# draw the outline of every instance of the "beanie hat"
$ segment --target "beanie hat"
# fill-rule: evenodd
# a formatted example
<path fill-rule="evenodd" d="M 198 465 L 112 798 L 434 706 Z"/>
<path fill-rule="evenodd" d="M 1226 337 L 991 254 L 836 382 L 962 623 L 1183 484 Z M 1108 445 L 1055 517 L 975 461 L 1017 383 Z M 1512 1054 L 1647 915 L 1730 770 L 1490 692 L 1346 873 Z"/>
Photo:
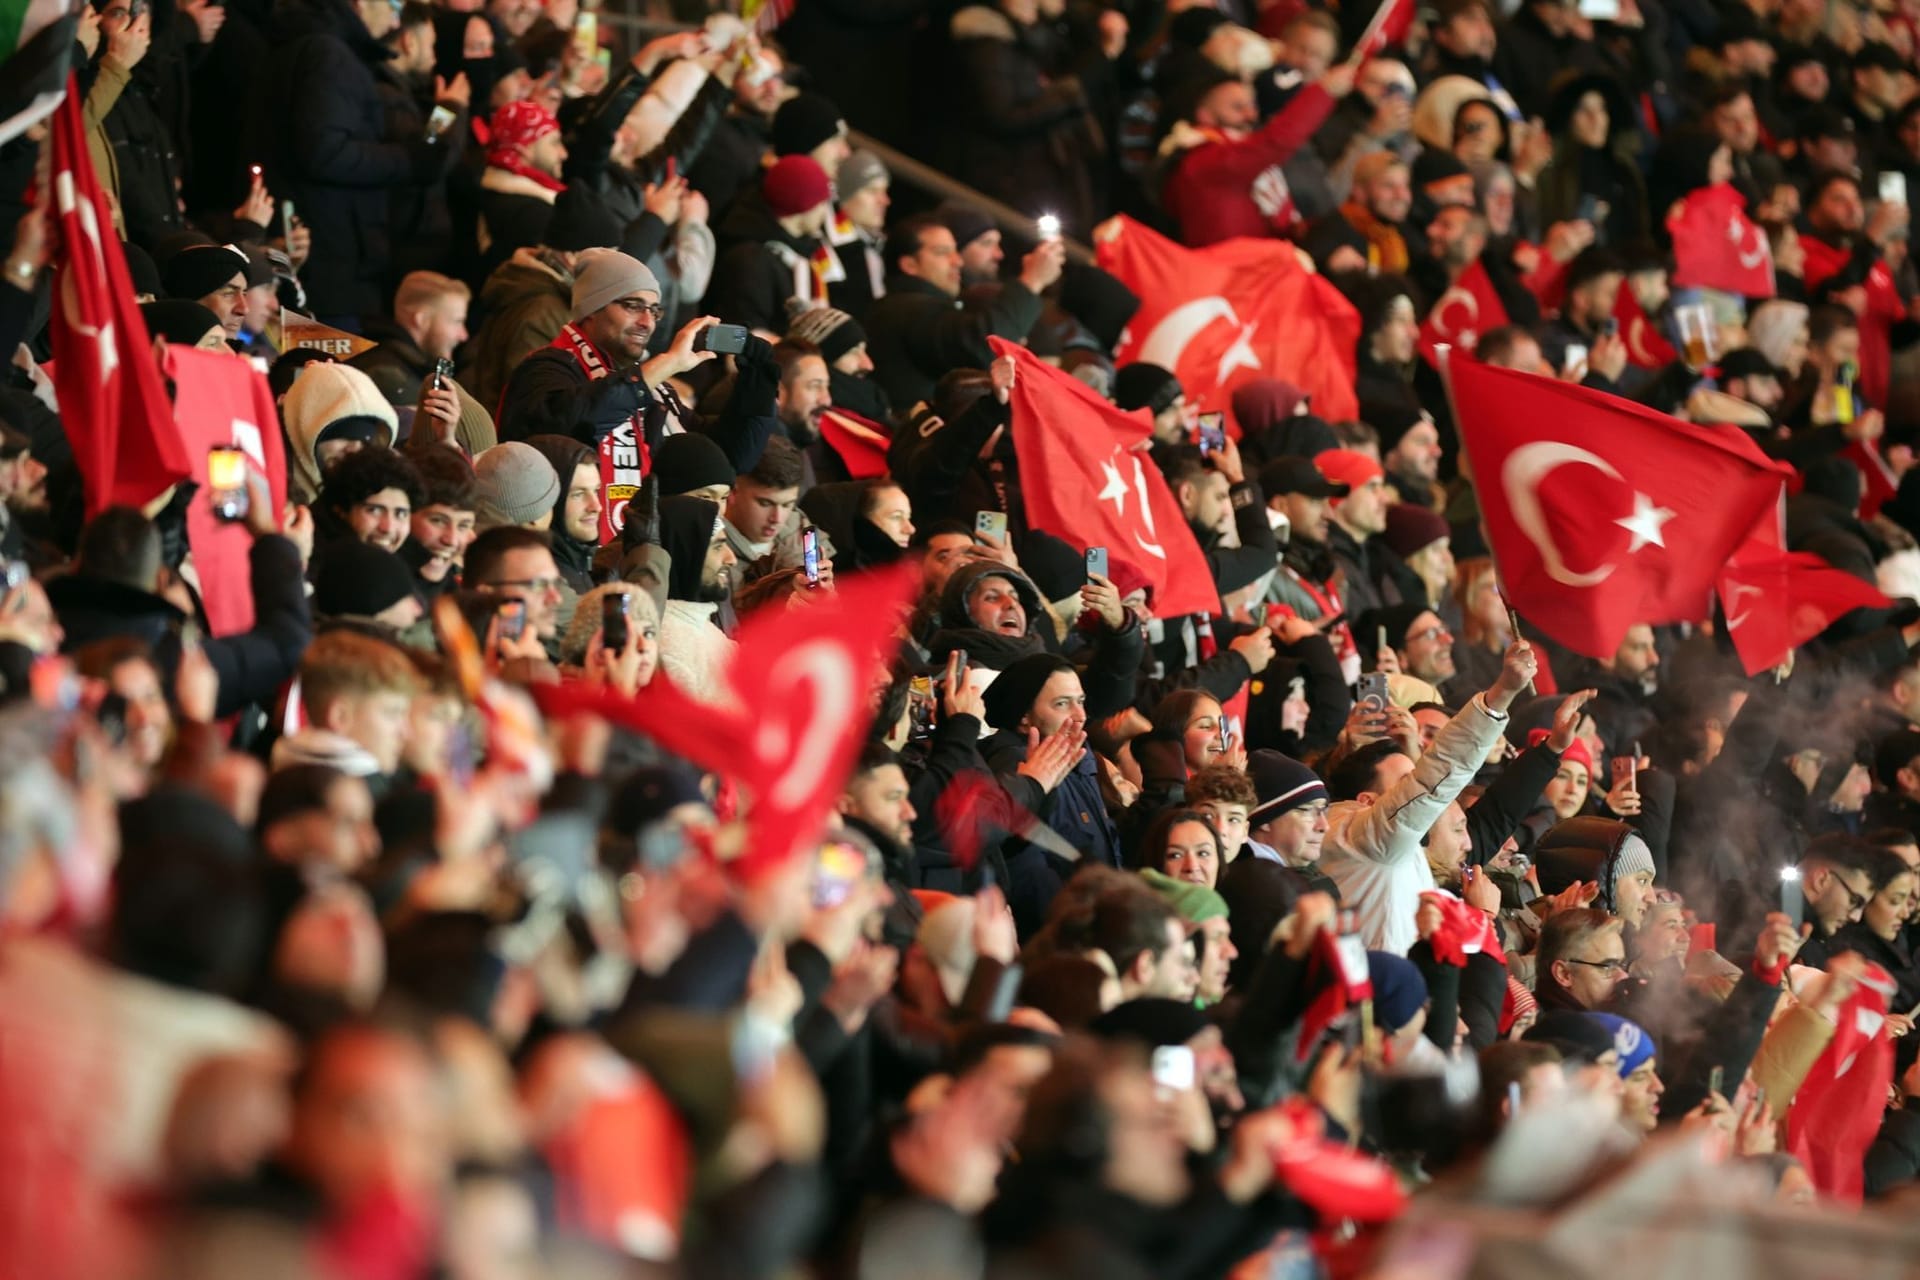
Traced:
<path fill-rule="evenodd" d="M 1468 166 L 1449 150 L 1425 147 L 1415 159 L 1411 171 L 1413 185 L 1420 189 L 1469 175 Z"/>
<path fill-rule="evenodd" d="M 629 255 L 612 249 L 588 251 L 577 261 L 572 289 L 572 320 L 577 321 L 620 299 L 648 291 L 658 297 L 660 290 L 659 280 L 647 266 Z"/>
<path fill-rule="evenodd" d="M 1577 763 L 1586 768 L 1590 782 L 1594 779 L 1594 763 L 1591 752 L 1584 740 L 1576 737 L 1566 751 L 1560 754 L 1562 761 Z M 1530 748 L 1547 740 L 1551 736 L 1552 730 L 1537 728 L 1528 733 L 1527 744 Z"/>
<path fill-rule="evenodd" d="M 767 170 L 762 180 L 762 193 L 769 209 L 776 218 L 794 216 L 811 210 L 831 200 L 832 191 L 831 184 L 824 169 L 807 154 L 785 155 Z"/>
<path fill-rule="evenodd" d="M 525 524 L 551 512 L 561 493 L 561 482 L 552 465 L 536 448 L 522 442 L 505 442 L 483 451 L 474 460 L 474 470 L 478 488 L 477 523 L 482 530 L 494 527 Z"/>
<path fill-rule="evenodd" d="M 975 206 L 964 201 L 946 201 L 935 210 L 935 217 L 953 233 L 957 247 L 963 250 L 971 243 L 994 229 L 995 223 L 988 215 Z"/>
<path fill-rule="evenodd" d="M 1076 670 L 1071 663 L 1058 655 L 1042 652 L 1021 658 L 1006 667 L 985 690 L 983 694 L 987 723 L 995 729 L 1011 731 L 1030 710 L 1048 679 L 1058 672 Z"/>
<path fill-rule="evenodd" d="M 652 453 L 652 473 L 659 480 L 659 491 L 662 496 L 683 494 L 708 486 L 732 486 L 736 474 L 724 451 L 714 440 L 704 434 L 682 433 L 666 438 Z"/>
<path fill-rule="evenodd" d="M 129 242 L 123 242 L 121 247 L 135 295 L 150 295 L 156 298 L 162 297 L 166 292 L 159 269 L 151 255 L 139 245 Z"/>
<path fill-rule="evenodd" d="M 1424 604 L 1398 604 L 1385 606 L 1365 611 L 1354 622 L 1353 635 L 1363 654 L 1371 654 L 1379 632 L 1384 630 L 1388 646 L 1397 650 L 1402 647 L 1413 624 L 1421 615 L 1433 611 Z"/>
<path fill-rule="evenodd" d="M 1619 1057 L 1618 1073 L 1624 1079 L 1656 1055 L 1656 1047 L 1650 1035 L 1639 1024 L 1618 1015 L 1588 1012 L 1583 1016 L 1597 1023 L 1611 1036 L 1612 1045 Z"/>
<path fill-rule="evenodd" d="M 1389 1034 L 1397 1032 L 1408 1024 L 1426 1006 L 1429 996 L 1427 985 L 1417 966 L 1402 956 L 1369 950 L 1367 959 L 1374 1011 L 1379 1025 Z"/>
<path fill-rule="evenodd" d="M 1328 799 L 1324 781 L 1303 763 L 1271 748 L 1261 748 L 1249 754 L 1247 770 L 1254 787 L 1258 803 L 1249 812 L 1249 827 L 1257 827 L 1295 809 Z"/>
<path fill-rule="evenodd" d="M 210 329 L 222 326 L 219 318 L 201 303 L 183 298 L 160 300 L 139 305 L 151 335 L 179 345 L 194 346 Z"/>
<path fill-rule="evenodd" d="M 1389 508 L 1383 537 L 1388 547 L 1404 560 L 1444 538 L 1450 538 L 1452 530 L 1445 518 L 1428 508 L 1416 504 L 1400 503 Z"/>
<path fill-rule="evenodd" d="M 1189 924 L 1198 925 L 1208 920 L 1228 917 L 1228 907 L 1225 898 L 1213 888 L 1187 881 L 1175 879 L 1148 867 L 1139 873 L 1149 886 L 1172 906 L 1177 913 Z"/>
<path fill-rule="evenodd" d="M 861 149 L 852 152 L 850 156 L 842 162 L 835 176 L 835 190 L 842 201 L 871 186 L 880 183 L 890 183 L 890 173 L 879 157 L 869 150 Z"/>
<path fill-rule="evenodd" d="M 803 92 L 781 105 L 774 117 L 771 128 L 771 139 L 775 155 L 781 157 L 804 156 L 823 143 L 841 134 L 844 128 L 844 118 L 836 104 L 822 94 L 811 92 Z"/>
<path fill-rule="evenodd" d="M 212 294 L 236 276 L 245 278 L 248 268 L 247 259 L 239 251 L 220 245 L 194 245 L 181 251 L 168 260 L 161 274 L 166 293 L 176 299 L 196 300 Z"/>
<path fill-rule="evenodd" d="M 600 193 L 583 184 L 574 184 L 556 198 L 543 240 L 546 247 L 563 252 L 574 252 L 611 246 L 620 242 L 622 230 L 620 222 L 607 206 Z"/>
<path fill-rule="evenodd" d="M 1347 485 L 1350 492 L 1363 486 L 1372 480 L 1385 475 L 1382 466 L 1369 456 L 1349 449 L 1340 448 L 1322 451 L 1313 458 L 1318 470 L 1330 480 Z"/>
<path fill-rule="evenodd" d="M 321 555 L 314 576 L 313 608 L 316 613 L 329 616 L 351 615 L 371 618 L 414 593 L 413 575 L 406 563 L 396 553 L 347 537 L 329 544 Z"/>
<path fill-rule="evenodd" d="M 1130 411 L 1144 407 L 1156 415 L 1172 406 L 1183 390 L 1177 376 L 1161 366 L 1145 363 L 1133 363 L 1118 370 L 1113 380 L 1114 402 L 1119 409 Z"/>
<path fill-rule="evenodd" d="M 1388 399 L 1370 398 L 1363 400 L 1360 406 L 1360 418 L 1375 428 L 1378 438 L 1378 450 L 1383 458 L 1398 446 L 1403 437 L 1416 426 L 1432 419 L 1416 400 L 1397 398 Z"/>
<path fill-rule="evenodd" d="M 803 309 L 791 319 L 786 336 L 791 340 L 810 342 L 819 348 L 823 359 L 831 366 L 839 357 L 868 340 L 866 332 L 859 322 L 846 312 L 829 306 Z"/>
<path fill-rule="evenodd" d="M 1586 1012 L 1561 1009 L 1542 1009 L 1534 1025 L 1521 1038 L 1526 1041 L 1544 1042 L 1560 1050 L 1564 1056 L 1582 1064 L 1593 1064 L 1607 1052 L 1616 1050 L 1612 1029 Z"/>
<path fill-rule="evenodd" d="M 397 430 L 397 416 L 394 408 L 368 374 L 350 365 L 329 361 L 316 361 L 306 365 L 283 399 L 282 415 L 289 437 L 295 441 L 306 439 L 319 443 L 329 425 L 350 418 L 373 418 L 386 428 L 386 441 L 392 441 Z"/>
<path fill-rule="evenodd" d="M 1104 1039 L 1132 1039 L 1154 1048 L 1183 1045 L 1211 1025 L 1206 1015 L 1191 1002 L 1162 997 L 1142 997 L 1119 1004 L 1090 1023 L 1088 1030 Z"/>

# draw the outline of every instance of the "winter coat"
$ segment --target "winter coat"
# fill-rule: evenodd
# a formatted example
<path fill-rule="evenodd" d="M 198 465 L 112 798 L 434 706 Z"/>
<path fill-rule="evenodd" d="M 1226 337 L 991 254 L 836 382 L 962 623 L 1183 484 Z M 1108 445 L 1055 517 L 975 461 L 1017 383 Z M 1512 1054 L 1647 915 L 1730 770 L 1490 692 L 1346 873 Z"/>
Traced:
<path fill-rule="evenodd" d="M 303 272 L 312 310 L 321 317 L 353 318 L 384 309 L 386 275 L 393 257 L 389 206 L 393 187 L 442 181 L 453 163 L 456 148 L 425 137 L 390 141 L 386 113 L 375 72 L 394 56 L 386 45 L 372 37 L 348 0 L 287 0 L 276 12 L 275 55 L 263 79 L 266 100 L 256 123 L 266 134 L 267 180 L 278 198 L 291 199 L 312 232 L 312 252 Z"/>
<path fill-rule="evenodd" d="M 489 165 L 482 173 L 478 241 L 484 263 L 489 269 L 502 263 L 520 249 L 536 247 L 545 243 L 558 192 L 528 177 Z"/>
<path fill-rule="evenodd" d="M 756 186 L 762 170 L 762 159 L 770 149 L 770 121 L 756 114 L 735 110 L 720 121 L 699 159 L 686 171 L 690 186 L 706 196 L 713 211 L 726 211 L 741 193 Z"/>
<path fill-rule="evenodd" d="M 283 685 L 294 675 L 313 633 L 297 547 L 285 537 L 270 535 L 256 539 L 248 555 L 255 622 L 248 632 L 204 639 L 201 647 L 219 679 L 216 718 L 234 715 L 251 704 L 271 705 Z M 181 630 L 187 619 L 176 607 L 155 593 L 74 573 L 47 582 L 47 595 L 65 632 L 63 651 L 72 652 L 98 640 L 128 636 L 148 643 L 165 686 L 170 687 L 181 656 Z"/>
<path fill-rule="evenodd" d="M 945 169 L 965 183 L 1032 216 L 1053 212 L 1069 232 L 1088 233 L 1094 220 L 1090 170 L 1102 148 L 1090 123 L 1086 95 L 1077 77 L 1051 78 L 1034 29 L 1020 27 L 1000 9 L 975 3 L 956 11 L 947 26 L 954 57 Z"/>
<path fill-rule="evenodd" d="M 1270 237 L 1284 233 L 1299 216 L 1281 168 L 1311 138 L 1335 107 L 1334 100 L 1319 86 L 1309 86 L 1298 93 L 1258 131 L 1243 139 L 1230 140 L 1178 123 L 1162 147 L 1178 153 L 1168 165 L 1161 191 L 1162 203 L 1179 228 L 1179 239 L 1188 246 L 1201 247 L 1239 236 Z"/>
<path fill-rule="evenodd" d="M 414 270 L 448 271 L 452 264 L 453 223 L 444 181 L 396 185 L 389 192 L 390 241 L 393 257 L 387 275 L 389 286 L 396 286 L 402 277 Z M 376 87 L 385 108 L 388 140 L 401 146 L 425 136 L 430 116 L 435 105 L 430 77 L 425 83 L 384 66 L 376 72 Z M 470 129 L 468 107 L 447 103 L 456 116 L 440 135 L 440 144 L 450 150 L 449 164 L 460 162 Z"/>
<path fill-rule="evenodd" d="M 1355 911 L 1359 931 L 1367 947 L 1403 956 L 1418 938 L 1414 920 L 1419 892 L 1436 887 L 1420 843 L 1446 808 L 1472 780 L 1509 718 L 1490 709 L 1481 694 L 1442 728 L 1410 773 L 1369 805 L 1346 800 L 1332 805 L 1320 866 L 1339 885 L 1342 903 Z"/>
<path fill-rule="evenodd" d="M 959 300 L 918 277 L 895 275 L 888 281 L 888 294 L 873 305 L 864 324 L 869 337 L 869 353 L 875 364 L 874 376 L 896 408 L 903 411 L 930 397 L 937 380 L 955 368 L 988 369 L 994 357 L 986 338 L 994 336 L 1021 343 L 1040 316 L 1041 300 L 1017 281 L 1005 284 L 987 311 L 963 310 Z"/>
<path fill-rule="evenodd" d="M 716 233 L 725 246 L 713 271 L 713 278 L 703 304 L 708 314 L 716 315 L 729 323 L 776 334 L 784 333 L 788 324 L 790 299 L 812 297 L 812 261 L 822 244 L 816 237 L 789 235 L 757 194 L 737 202 Z"/>
<path fill-rule="evenodd" d="M 475 334 L 462 352 L 458 377 L 484 407 L 496 414 L 509 377 L 525 357 L 549 345 L 571 319 L 572 272 L 549 253 L 523 249 L 487 278 L 476 301 Z"/>
<path fill-rule="evenodd" d="M 417 406 L 423 382 L 432 374 L 434 363 L 396 323 L 382 320 L 368 323 L 366 336 L 379 339 L 379 345 L 346 362 L 369 375 L 396 410 Z M 455 379 L 448 380 L 460 401 L 460 412 L 454 439 L 471 458 L 497 443 L 497 434 L 489 411 Z M 408 443 L 426 438 L 424 434 L 409 434 Z"/>
<path fill-rule="evenodd" d="M 176 141 L 168 131 L 155 105 L 156 87 L 146 58 L 129 73 L 121 72 L 126 82 L 104 119 L 105 134 L 111 145 L 118 176 L 121 217 L 130 240 L 154 253 L 162 239 L 185 228 L 175 192 L 183 165 Z M 114 74 L 103 67 L 102 79 Z"/>
<path fill-rule="evenodd" d="M 714 620 L 717 604 L 669 599 L 663 612 L 659 630 L 660 672 L 678 689 L 698 701 L 713 704 L 723 701 L 722 673 L 731 659 L 736 643 L 724 634 Z"/>

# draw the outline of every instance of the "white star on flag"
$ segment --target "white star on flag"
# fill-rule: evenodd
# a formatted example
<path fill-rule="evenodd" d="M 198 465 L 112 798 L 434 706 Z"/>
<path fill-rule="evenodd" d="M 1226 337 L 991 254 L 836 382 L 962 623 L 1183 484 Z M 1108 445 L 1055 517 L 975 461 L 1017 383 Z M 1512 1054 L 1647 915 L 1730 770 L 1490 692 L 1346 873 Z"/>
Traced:
<path fill-rule="evenodd" d="M 1118 468 L 1111 460 L 1105 460 L 1100 464 L 1107 478 L 1105 485 L 1097 497 L 1097 501 L 1111 500 L 1115 502 L 1117 514 L 1124 517 L 1127 488 Z"/>
<path fill-rule="evenodd" d="M 1618 518 L 1613 522 L 1632 533 L 1632 542 L 1628 549 L 1629 555 L 1650 544 L 1664 547 L 1663 525 L 1675 517 L 1676 513 L 1669 509 L 1655 506 L 1647 495 L 1636 491 L 1634 495 L 1634 510 L 1628 517 Z"/>

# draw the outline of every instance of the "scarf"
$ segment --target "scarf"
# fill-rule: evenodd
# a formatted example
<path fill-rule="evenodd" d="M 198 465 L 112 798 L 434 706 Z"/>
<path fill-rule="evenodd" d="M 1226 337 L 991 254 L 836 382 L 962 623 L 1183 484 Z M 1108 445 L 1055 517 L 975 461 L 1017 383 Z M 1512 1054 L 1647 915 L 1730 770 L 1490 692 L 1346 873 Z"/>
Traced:
<path fill-rule="evenodd" d="M 637 410 L 596 444 L 597 464 L 602 487 L 602 507 L 599 539 L 602 545 L 612 541 L 623 529 L 627 507 L 639 491 L 641 482 L 651 467 L 650 450 L 642 419 L 644 413 Z M 565 325 L 549 347 L 570 352 L 590 382 L 612 376 L 613 370 L 595 344 L 573 322 Z"/>
<path fill-rule="evenodd" d="M 566 183 L 527 163 L 516 148 L 501 144 L 497 139 L 487 152 L 488 166 L 508 172 L 532 182 L 546 190 L 558 193 L 566 190 Z"/>
<path fill-rule="evenodd" d="M 508 104 L 498 109 L 492 117 L 486 158 L 489 165 L 522 177 L 545 189 L 556 192 L 565 190 L 565 183 L 529 165 L 521 152 L 548 134 L 559 132 L 559 123 L 552 113 L 531 102 L 523 101 Z"/>
<path fill-rule="evenodd" d="M 828 285 L 846 281 L 845 270 L 838 256 L 827 242 L 820 240 L 810 256 L 805 257 L 783 242 L 769 240 L 765 245 L 793 274 L 794 296 L 812 307 L 822 307 L 829 304 Z"/>
<path fill-rule="evenodd" d="M 1369 209 L 1354 200 L 1341 205 L 1340 212 L 1350 225 L 1364 237 L 1368 244 L 1368 262 L 1370 270 L 1377 274 L 1403 274 L 1408 270 L 1409 258 L 1404 238 L 1397 229 L 1377 219 Z"/>

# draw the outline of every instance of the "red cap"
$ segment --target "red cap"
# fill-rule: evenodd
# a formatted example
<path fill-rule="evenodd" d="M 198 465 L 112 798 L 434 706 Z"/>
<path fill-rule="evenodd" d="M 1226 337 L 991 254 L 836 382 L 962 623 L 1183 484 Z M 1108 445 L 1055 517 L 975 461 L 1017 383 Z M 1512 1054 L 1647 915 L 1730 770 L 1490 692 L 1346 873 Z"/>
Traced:
<path fill-rule="evenodd" d="M 1314 465 L 1327 480 L 1347 484 L 1349 492 L 1358 489 L 1370 481 L 1385 476 L 1381 464 L 1365 454 L 1345 449 L 1334 449 L 1321 452 L 1314 457 Z M 1330 503 L 1337 505 L 1340 499 L 1332 499 Z"/>
<path fill-rule="evenodd" d="M 1576 737 L 1569 748 L 1562 755 L 1562 761 L 1578 763 L 1585 767 L 1591 781 L 1594 775 L 1594 765 L 1591 753 L 1584 741 Z M 1535 729 L 1529 734 L 1528 746 L 1536 745 L 1551 736 L 1551 731 L 1546 729 Z"/>

